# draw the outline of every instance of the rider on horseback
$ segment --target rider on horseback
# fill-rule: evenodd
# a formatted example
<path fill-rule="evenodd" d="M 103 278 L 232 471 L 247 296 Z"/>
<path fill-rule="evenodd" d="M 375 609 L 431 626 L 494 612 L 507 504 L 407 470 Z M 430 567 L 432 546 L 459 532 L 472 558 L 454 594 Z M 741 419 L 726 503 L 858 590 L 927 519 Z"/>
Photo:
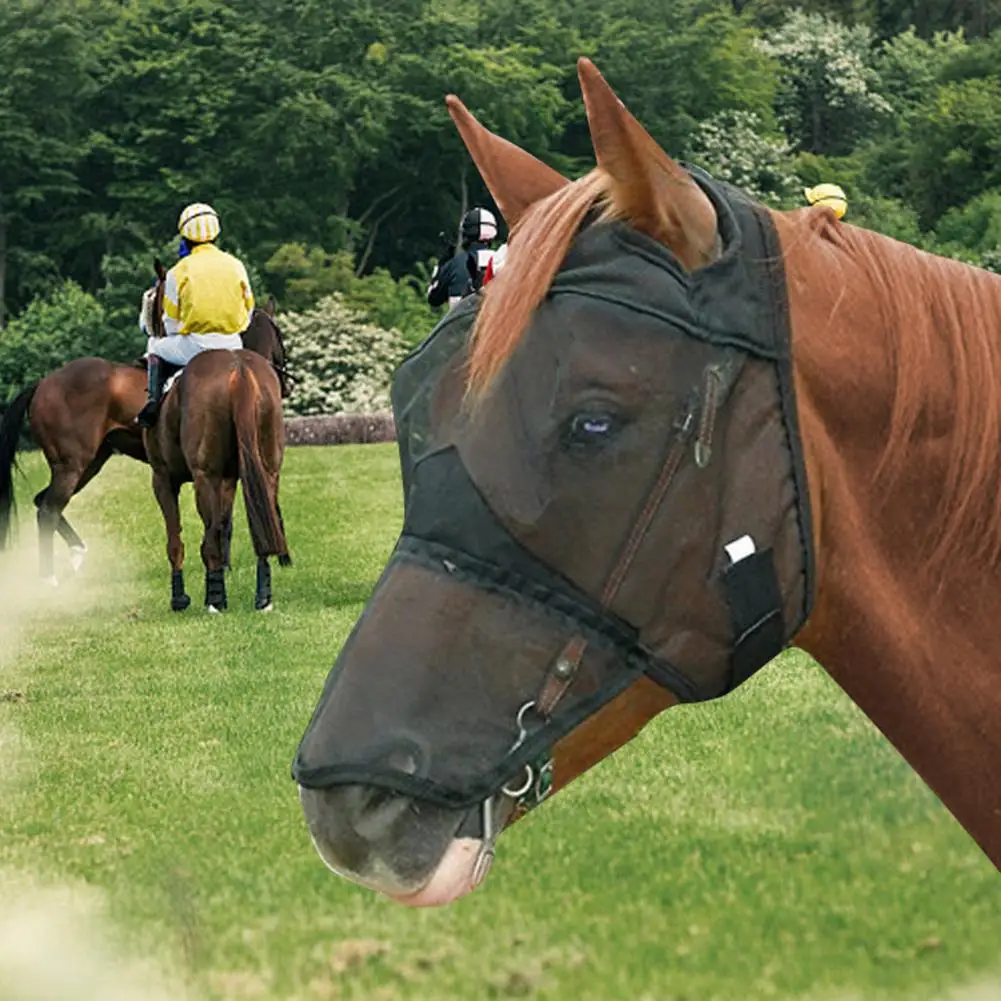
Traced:
<path fill-rule="evenodd" d="M 182 367 L 202 351 L 216 349 L 236 350 L 243 346 L 241 335 L 247 328 L 254 305 L 254 297 L 245 267 L 237 258 L 219 249 L 215 243 L 221 229 L 218 213 L 208 204 L 197 203 L 187 206 L 181 213 L 178 226 L 182 238 L 178 263 L 166 274 L 163 298 L 163 337 L 153 337 L 153 323 L 140 320 L 148 336 L 148 401 L 136 418 L 141 427 L 154 426 L 167 375 L 167 366 Z"/>
<path fill-rule="evenodd" d="M 498 229 L 495 216 L 487 209 L 476 207 L 467 212 L 463 218 L 461 228 L 462 244 L 459 253 L 449 252 L 435 268 L 427 294 L 427 301 L 432 306 L 440 306 L 447 301 L 450 308 L 482 286 L 484 274 L 494 254 L 491 245 L 496 238 Z"/>

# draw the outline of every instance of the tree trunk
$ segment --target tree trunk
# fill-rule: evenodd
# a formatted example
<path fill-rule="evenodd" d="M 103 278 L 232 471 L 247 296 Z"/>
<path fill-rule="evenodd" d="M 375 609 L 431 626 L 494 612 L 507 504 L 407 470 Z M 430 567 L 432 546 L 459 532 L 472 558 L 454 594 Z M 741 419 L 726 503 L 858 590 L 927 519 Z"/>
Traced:
<path fill-rule="evenodd" d="M 467 163 L 464 162 L 461 169 L 460 176 L 460 191 L 461 195 L 460 208 L 460 213 L 455 244 L 458 249 L 462 244 L 462 221 L 468 209 Z"/>
<path fill-rule="evenodd" d="M 6 283 L 7 257 L 7 221 L 0 215 L 0 330 L 4 329 L 6 325 L 6 307 L 5 303 Z"/>
<path fill-rule="evenodd" d="M 399 201 L 395 201 L 372 222 L 364 250 L 355 268 L 355 276 L 360 278 L 363 274 L 374 247 L 375 240 L 382 222 L 394 213 L 399 206 Z"/>

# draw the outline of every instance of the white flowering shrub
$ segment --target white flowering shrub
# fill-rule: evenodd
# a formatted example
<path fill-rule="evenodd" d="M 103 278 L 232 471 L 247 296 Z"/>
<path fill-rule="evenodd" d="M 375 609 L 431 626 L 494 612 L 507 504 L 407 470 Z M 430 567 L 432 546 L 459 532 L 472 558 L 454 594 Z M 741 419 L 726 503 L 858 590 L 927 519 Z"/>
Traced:
<path fill-rule="evenodd" d="M 373 413 L 390 409 L 389 387 L 393 371 L 409 350 L 401 333 L 394 329 L 386 330 L 365 322 L 347 306 L 339 292 L 320 300 L 315 307 L 300 313 L 282 313 L 281 322 L 293 384 L 284 408 L 288 415 L 305 416 Z"/>
<path fill-rule="evenodd" d="M 1001 246 L 983 251 L 980 255 L 980 266 L 985 269 L 997 274 L 1001 274 Z"/>
<path fill-rule="evenodd" d="M 780 139 L 769 137 L 760 116 L 750 111 L 724 110 L 697 124 L 689 141 L 687 157 L 718 179 L 737 186 L 760 201 L 777 205 L 791 195 L 800 184 L 790 159 L 790 146 Z"/>
<path fill-rule="evenodd" d="M 763 51 L 777 60 L 780 66 L 780 86 L 777 98 L 777 109 L 791 139 L 798 148 L 820 153 L 847 152 L 883 116 L 892 112 L 892 106 L 880 92 L 881 82 L 875 67 L 876 54 L 871 31 L 866 25 L 847 26 L 820 13 L 806 13 L 797 9 L 792 12 L 780 28 L 756 41 Z"/>

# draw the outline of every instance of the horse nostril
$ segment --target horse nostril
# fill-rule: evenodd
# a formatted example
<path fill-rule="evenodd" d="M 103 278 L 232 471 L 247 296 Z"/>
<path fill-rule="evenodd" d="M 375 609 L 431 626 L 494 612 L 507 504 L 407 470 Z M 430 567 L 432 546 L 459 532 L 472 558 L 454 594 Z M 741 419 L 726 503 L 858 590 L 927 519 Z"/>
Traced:
<path fill-rule="evenodd" d="M 386 837 L 400 818 L 407 814 L 411 800 L 389 790 L 379 789 L 367 790 L 364 800 L 352 821 L 352 825 L 357 836 L 369 842 L 376 842 Z"/>
<path fill-rule="evenodd" d="M 387 751 L 382 758 L 381 763 L 386 769 L 410 776 L 425 776 L 430 756 L 415 740 L 405 740 L 398 743 Z"/>
<path fill-rule="evenodd" d="M 386 765 L 390 768 L 407 775 L 416 775 L 419 770 L 420 759 L 418 755 L 408 750 L 393 751 L 387 758 Z"/>

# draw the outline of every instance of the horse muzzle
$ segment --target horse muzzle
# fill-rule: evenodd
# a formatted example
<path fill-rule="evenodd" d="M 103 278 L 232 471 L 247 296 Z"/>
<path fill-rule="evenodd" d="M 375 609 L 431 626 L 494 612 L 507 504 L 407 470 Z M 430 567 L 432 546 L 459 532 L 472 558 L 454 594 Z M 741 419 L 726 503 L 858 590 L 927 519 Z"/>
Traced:
<path fill-rule="evenodd" d="M 507 800 L 491 800 L 472 811 L 450 810 L 371 786 L 345 785 L 320 790 L 299 786 L 299 796 L 313 845 L 327 867 L 337 875 L 410 907 L 443 906 L 468 894 L 484 880 L 492 864 L 496 832 L 511 818 L 512 811 Z"/>

